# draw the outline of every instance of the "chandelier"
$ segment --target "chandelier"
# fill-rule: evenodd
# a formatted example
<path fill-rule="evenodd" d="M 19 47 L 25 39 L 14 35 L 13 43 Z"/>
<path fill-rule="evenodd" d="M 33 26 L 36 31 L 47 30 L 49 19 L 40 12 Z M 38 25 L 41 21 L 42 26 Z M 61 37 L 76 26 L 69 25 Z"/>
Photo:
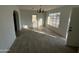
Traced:
<path fill-rule="evenodd" d="M 45 10 L 41 8 L 41 4 L 40 7 L 37 11 L 37 13 L 45 13 L 46 11 Z"/>

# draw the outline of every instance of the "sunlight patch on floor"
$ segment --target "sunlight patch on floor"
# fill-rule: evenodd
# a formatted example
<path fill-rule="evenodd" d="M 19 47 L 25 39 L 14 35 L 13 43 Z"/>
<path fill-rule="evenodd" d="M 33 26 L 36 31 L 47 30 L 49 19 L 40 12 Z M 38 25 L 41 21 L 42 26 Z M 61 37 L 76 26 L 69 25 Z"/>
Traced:
<path fill-rule="evenodd" d="M 41 31 L 36 30 L 32 30 L 32 31 L 43 34 L 56 38 L 56 36 L 51 35 Z"/>
<path fill-rule="evenodd" d="M 25 29 L 28 29 L 28 25 L 23 25 L 24 30 Z"/>

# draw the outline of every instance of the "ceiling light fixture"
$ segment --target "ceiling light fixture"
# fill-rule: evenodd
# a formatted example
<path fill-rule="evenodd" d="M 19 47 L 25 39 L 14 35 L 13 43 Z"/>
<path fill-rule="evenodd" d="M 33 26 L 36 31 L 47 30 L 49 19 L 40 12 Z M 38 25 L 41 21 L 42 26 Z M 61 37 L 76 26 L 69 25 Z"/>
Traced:
<path fill-rule="evenodd" d="M 41 4 L 40 7 L 37 11 L 37 13 L 45 13 L 46 12 L 43 8 L 42 10 Z"/>

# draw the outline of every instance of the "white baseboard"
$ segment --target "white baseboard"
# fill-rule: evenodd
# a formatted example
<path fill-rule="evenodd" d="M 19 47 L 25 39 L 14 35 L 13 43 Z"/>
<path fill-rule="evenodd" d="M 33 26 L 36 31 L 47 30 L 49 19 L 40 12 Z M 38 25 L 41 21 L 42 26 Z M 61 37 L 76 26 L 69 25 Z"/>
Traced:
<path fill-rule="evenodd" d="M 10 50 L 8 49 L 4 49 L 6 50 L 0 50 L 0 53 L 6 53 Z"/>

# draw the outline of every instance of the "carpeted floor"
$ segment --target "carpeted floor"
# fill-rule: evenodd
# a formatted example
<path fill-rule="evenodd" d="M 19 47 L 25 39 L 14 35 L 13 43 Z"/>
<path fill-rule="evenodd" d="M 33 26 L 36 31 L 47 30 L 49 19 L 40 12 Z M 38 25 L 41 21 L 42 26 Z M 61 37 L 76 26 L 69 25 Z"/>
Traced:
<path fill-rule="evenodd" d="M 11 53 L 72 53 L 76 52 L 76 48 L 66 46 L 65 42 L 66 43 L 66 41 L 64 39 L 64 38 L 52 36 L 40 33 L 30 30 L 23 30 L 21 33 L 21 35 L 17 37 L 15 41 L 12 46 L 8 52 Z"/>

